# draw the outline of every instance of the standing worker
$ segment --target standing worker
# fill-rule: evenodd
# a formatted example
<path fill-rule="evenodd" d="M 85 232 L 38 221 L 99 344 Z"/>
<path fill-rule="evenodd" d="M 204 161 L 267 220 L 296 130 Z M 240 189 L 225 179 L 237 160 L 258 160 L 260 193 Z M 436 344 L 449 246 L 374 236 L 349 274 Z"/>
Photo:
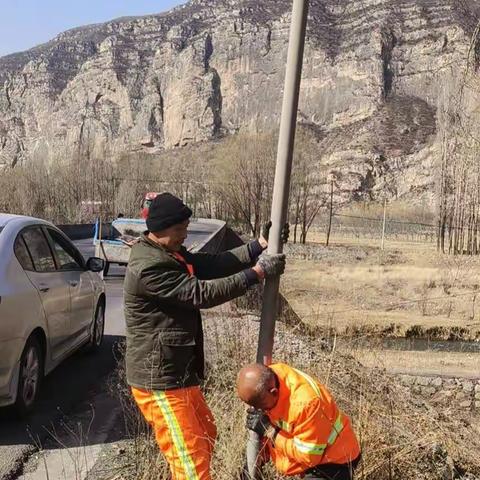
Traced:
<path fill-rule="evenodd" d="M 301 475 L 306 480 L 352 480 L 353 472 L 360 460 L 360 448 L 349 418 L 339 410 L 328 390 L 321 384 L 306 374 L 285 364 L 278 363 L 268 367 L 261 364 L 253 364 L 245 367 L 240 371 L 237 381 L 237 392 L 240 399 L 252 407 L 247 412 L 247 428 L 264 438 L 265 444 L 261 456 L 265 459 L 271 458 L 277 470 L 286 475 Z"/>
<path fill-rule="evenodd" d="M 260 255 L 267 246 L 266 238 L 262 238 L 230 251 L 216 255 L 188 252 L 183 245 L 192 211 L 179 199 L 167 192 L 156 197 L 151 203 L 146 221 L 148 230 L 132 248 L 126 275 L 124 289 L 127 341 L 126 360 L 127 380 L 137 404 L 145 418 L 153 427 L 158 445 L 168 461 L 173 480 L 210 480 L 210 466 L 216 434 L 215 422 L 199 386 L 204 377 L 203 331 L 200 309 L 214 307 L 245 294 L 248 288 L 264 278 L 280 275 L 285 269 L 285 257 L 281 255 Z"/>

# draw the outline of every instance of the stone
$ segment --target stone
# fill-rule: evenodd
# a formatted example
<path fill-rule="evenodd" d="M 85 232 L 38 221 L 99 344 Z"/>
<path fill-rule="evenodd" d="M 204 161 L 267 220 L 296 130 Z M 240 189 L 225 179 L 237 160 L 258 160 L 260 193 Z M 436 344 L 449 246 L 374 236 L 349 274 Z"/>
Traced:
<path fill-rule="evenodd" d="M 416 382 L 416 377 L 411 375 L 400 375 L 399 378 L 402 384 L 409 386 L 411 386 L 415 384 Z"/>
<path fill-rule="evenodd" d="M 475 401 L 474 404 L 475 409 L 480 409 L 480 401 Z"/>
<path fill-rule="evenodd" d="M 455 394 L 455 400 L 458 401 L 462 401 L 467 399 L 467 394 L 465 392 L 461 391 Z"/>
<path fill-rule="evenodd" d="M 457 386 L 455 379 L 449 378 L 444 380 L 443 381 L 443 388 L 449 389 L 454 388 Z"/>
<path fill-rule="evenodd" d="M 480 385 L 478 382 L 475 386 L 475 391 L 476 395 L 478 393 L 480 393 Z"/>
<path fill-rule="evenodd" d="M 442 390 L 437 392 L 436 392 L 431 399 L 432 404 L 433 403 L 442 403 L 440 404 L 446 403 L 452 398 L 454 394 L 453 391 L 449 390 L 445 391 L 446 390 Z"/>
<path fill-rule="evenodd" d="M 413 387 L 411 389 L 413 393 L 417 394 L 421 394 L 421 388 L 423 388 L 417 385 L 413 385 Z"/>
<path fill-rule="evenodd" d="M 165 14 L 122 18 L 110 22 L 73 29 L 32 50 L 0 58 L 0 164 L 7 165 L 68 159 L 71 153 L 103 152 L 107 144 L 110 152 L 158 154 L 167 149 L 203 142 L 237 133 L 277 130 L 281 107 L 292 0 L 193 0 Z M 299 121 L 321 132 L 318 144 L 326 174 L 336 174 L 338 200 L 430 195 L 436 172 L 434 158 L 439 145 L 436 127 L 438 93 L 453 84 L 457 75 L 450 65 L 463 65 L 477 17 L 469 2 L 438 0 L 424 8 L 419 0 L 402 4 L 402 15 L 397 15 L 397 0 L 340 0 L 330 7 L 327 2 L 312 1 L 299 108 Z"/>
<path fill-rule="evenodd" d="M 438 388 L 442 387 L 443 383 L 443 381 L 441 377 L 437 377 L 433 379 L 431 383 L 434 387 Z"/>
<path fill-rule="evenodd" d="M 421 394 L 425 396 L 431 396 L 435 394 L 436 393 L 436 389 L 434 387 L 430 386 L 428 387 L 421 387 Z"/>
<path fill-rule="evenodd" d="M 421 377 L 417 377 L 417 379 L 416 383 L 421 386 L 428 386 L 431 384 L 432 380 L 432 378 L 431 377 L 427 377 L 419 376 Z"/>
<path fill-rule="evenodd" d="M 472 381 L 464 381 L 462 385 L 463 391 L 467 392 L 469 393 L 474 391 L 474 385 Z"/>
<path fill-rule="evenodd" d="M 459 403 L 459 407 L 463 409 L 470 409 L 472 405 L 472 402 L 470 400 L 466 400 Z"/>

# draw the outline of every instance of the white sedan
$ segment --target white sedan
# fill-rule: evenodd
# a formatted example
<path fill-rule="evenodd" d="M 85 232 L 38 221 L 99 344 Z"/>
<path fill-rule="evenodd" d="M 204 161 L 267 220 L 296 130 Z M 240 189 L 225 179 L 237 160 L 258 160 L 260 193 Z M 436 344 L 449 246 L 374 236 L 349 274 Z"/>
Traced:
<path fill-rule="evenodd" d="M 0 214 L 0 406 L 14 405 L 21 414 L 28 413 L 33 407 L 37 398 L 42 379 L 69 355 L 85 345 L 90 351 L 100 347 L 103 337 L 106 299 L 103 281 L 98 273 L 104 269 L 104 260 L 93 257 L 86 262 L 81 254 L 73 244 L 60 230 L 50 223 L 39 219 L 14 215 Z"/>

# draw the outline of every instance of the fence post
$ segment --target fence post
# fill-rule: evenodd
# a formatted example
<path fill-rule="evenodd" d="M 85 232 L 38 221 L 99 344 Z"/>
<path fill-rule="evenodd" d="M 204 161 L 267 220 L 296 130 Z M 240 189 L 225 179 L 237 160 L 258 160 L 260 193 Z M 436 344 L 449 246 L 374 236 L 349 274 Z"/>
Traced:
<path fill-rule="evenodd" d="M 326 244 L 327 248 L 329 245 L 331 231 L 333 212 L 333 190 L 334 184 L 332 178 L 331 182 L 330 195 L 330 202 L 329 221 L 328 229 L 327 233 Z"/>
<path fill-rule="evenodd" d="M 387 205 L 387 201 L 385 197 L 384 204 L 383 219 L 382 236 L 381 249 L 383 252 L 385 244 L 386 222 L 386 217 Z"/>

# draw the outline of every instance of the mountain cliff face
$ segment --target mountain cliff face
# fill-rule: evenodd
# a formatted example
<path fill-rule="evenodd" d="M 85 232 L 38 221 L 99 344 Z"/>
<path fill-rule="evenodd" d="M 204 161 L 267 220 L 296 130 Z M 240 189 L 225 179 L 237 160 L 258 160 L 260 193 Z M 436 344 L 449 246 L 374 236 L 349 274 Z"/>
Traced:
<path fill-rule="evenodd" d="M 275 129 L 279 121 L 292 1 L 281 0 L 194 0 L 165 14 L 122 19 L 67 31 L 48 43 L 28 51 L 0 58 L 0 164 L 8 165 L 78 155 L 143 151 L 152 153 L 242 131 Z M 464 67 L 477 17 L 478 5 L 471 0 L 311 0 L 309 26 L 299 113 L 301 121 L 317 130 L 322 163 L 348 193 L 375 196 L 382 190 L 401 197 L 414 191 L 427 191 L 432 180 L 438 99 Z"/>

